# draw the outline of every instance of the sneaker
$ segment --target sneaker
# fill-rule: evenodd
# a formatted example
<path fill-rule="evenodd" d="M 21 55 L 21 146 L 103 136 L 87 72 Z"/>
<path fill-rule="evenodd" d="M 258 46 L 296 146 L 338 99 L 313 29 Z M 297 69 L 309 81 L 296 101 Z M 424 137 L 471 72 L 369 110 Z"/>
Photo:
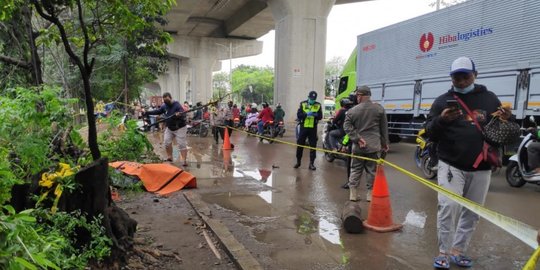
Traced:
<path fill-rule="evenodd" d="M 300 161 L 299 163 L 298 161 L 294 166 L 295 169 L 299 168 L 301 165 Z"/>
<path fill-rule="evenodd" d="M 311 170 L 315 171 L 316 169 L 316 168 L 313 163 L 310 163 L 309 168 Z"/>
<path fill-rule="evenodd" d="M 371 202 L 372 198 L 372 190 L 369 189 L 367 192 L 366 197 L 366 201 Z"/>

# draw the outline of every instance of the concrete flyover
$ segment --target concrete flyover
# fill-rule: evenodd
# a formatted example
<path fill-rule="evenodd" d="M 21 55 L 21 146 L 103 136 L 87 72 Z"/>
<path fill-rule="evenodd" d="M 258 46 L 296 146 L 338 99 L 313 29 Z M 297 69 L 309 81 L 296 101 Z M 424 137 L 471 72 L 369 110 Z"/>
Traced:
<path fill-rule="evenodd" d="M 174 40 L 168 49 L 171 59 L 167 73 L 159 77 L 157 81 L 161 92 L 171 92 L 174 98 L 182 101 L 187 100 L 191 102 L 206 101 L 211 97 L 212 87 L 212 72 L 221 69 L 219 60 L 257 55 L 262 52 L 262 42 L 255 40 L 273 29 L 276 29 L 275 60 L 274 103 L 281 103 L 292 118 L 299 102 L 304 99 L 310 90 L 316 90 L 322 98 L 324 91 L 324 73 L 326 42 L 326 31 L 327 17 L 333 5 L 365 1 L 367 0 L 177 0 L 177 4 L 166 16 L 169 23 L 163 27 L 172 35 Z"/>

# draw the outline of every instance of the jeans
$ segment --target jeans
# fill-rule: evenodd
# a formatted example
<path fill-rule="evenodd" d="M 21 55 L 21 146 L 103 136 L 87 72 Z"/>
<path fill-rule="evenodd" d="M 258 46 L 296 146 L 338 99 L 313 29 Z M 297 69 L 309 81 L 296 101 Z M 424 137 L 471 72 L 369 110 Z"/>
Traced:
<path fill-rule="evenodd" d="M 338 145 L 338 140 L 342 138 L 345 134 L 345 132 L 341 129 L 338 129 L 330 131 L 328 135 L 329 137 L 330 147 L 331 145 L 332 149 L 337 149 Z"/>
<path fill-rule="evenodd" d="M 258 129 L 258 133 L 261 135 L 263 134 L 264 130 L 264 123 L 261 119 L 257 124 Z"/>
<path fill-rule="evenodd" d="M 157 128 L 157 126 L 153 124 L 157 123 L 156 122 L 157 118 L 156 116 L 151 116 L 149 117 L 150 121 L 150 125 L 152 126 L 151 128 L 152 130 L 156 130 Z"/>

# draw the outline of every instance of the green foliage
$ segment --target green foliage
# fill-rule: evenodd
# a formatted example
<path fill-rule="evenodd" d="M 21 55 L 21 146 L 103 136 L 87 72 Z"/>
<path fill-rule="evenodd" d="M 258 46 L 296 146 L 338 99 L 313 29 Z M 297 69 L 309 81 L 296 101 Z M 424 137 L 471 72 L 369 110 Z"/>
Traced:
<path fill-rule="evenodd" d="M 260 103 L 263 101 L 273 104 L 274 73 L 273 68 L 267 67 L 261 67 L 240 65 L 233 70 L 233 93 L 239 94 L 242 98 L 242 103 L 249 103 L 253 102 Z"/>
<path fill-rule="evenodd" d="M 11 198 L 11 189 L 14 184 L 18 184 L 22 182 L 15 175 L 11 169 L 11 165 L 10 163 L 8 150 L 6 148 L 0 147 L 0 201 L 0 205 L 2 205 Z"/>
<path fill-rule="evenodd" d="M 119 170 L 109 167 L 109 172 L 110 182 L 112 186 L 120 188 L 129 192 L 139 193 L 144 191 L 142 181 L 133 177 L 126 175 Z"/>
<path fill-rule="evenodd" d="M 70 105 L 75 101 L 58 98 L 60 90 L 56 88 L 45 87 L 41 89 L 34 89 L 18 88 L 9 90 L 5 96 L 0 96 L 0 123 L 0 144 L 5 152 L 9 153 L 14 161 L 10 164 L 17 179 L 26 179 L 28 176 L 36 174 L 42 170 L 54 166 L 59 158 L 52 152 L 51 143 L 54 137 L 58 135 L 58 131 L 66 129 L 71 123 L 71 112 L 69 111 Z"/>
<path fill-rule="evenodd" d="M 10 205 L 1 207 L 0 214 L 0 249 L 0 269 L 36 269 L 40 268 L 51 269 L 85 269 L 89 260 L 101 260 L 110 254 L 111 239 L 104 237 L 104 230 L 101 224 L 101 218 L 88 221 L 82 214 L 75 212 L 71 214 L 65 213 L 59 213 L 51 215 L 42 210 L 27 210 L 17 213 Z M 90 233 L 92 240 L 88 246 L 75 248 L 76 244 L 72 239 L 76 239 L 76 231 L 85 230 Z"/>
<path fill-rule="evenodd" d="M 0 0 L 0 21 L 2 21 L 0 25 L 0 54 L 20 64 L 7 61 L 0 61 L 0 93 L 4 89 L 19 86 L 28 86 L 34 84 L 32 73 L 28 66 L 31 62 L 31 51 L 28 27 L 30 26 L 30 18 L 28 10 L 22 9 L 20 1 L 6 0 Z"/>
<path fill-rule="evenodd" d="M 108 157 L 110 161 L 126 160 L 131 161 L 143 161 L 153 150 L 152 144 L 148 140 L 144 134 L 137 130 L 137 122 L 134 120 L 128 120 L 125 124 L 125 131 L 119 131 L 120 119 L 118 116 L 107 117 L 108 129 L 99 135 L 98 139 L 103 155 Z"/>
<path fill-rule="evenodd" d="M 325 96 L 335 96 L 336 94 L 339 82 L 339 77 L 343 70 L 346 61 L 347 60 L 341 57 L 335 57 L 330 60 L 326 62 L 325 69 Z"/>
<path fill-rule="evenodd" d="M 218 72 L 220 73 L 215 73 L 213 76 L 213 91 L 212 95 L 213 99 L 216 99 L 223 96 L 227 93 L 227 89 L 229 88 L 229 76 L 227 73 L 223 72 Z"/>

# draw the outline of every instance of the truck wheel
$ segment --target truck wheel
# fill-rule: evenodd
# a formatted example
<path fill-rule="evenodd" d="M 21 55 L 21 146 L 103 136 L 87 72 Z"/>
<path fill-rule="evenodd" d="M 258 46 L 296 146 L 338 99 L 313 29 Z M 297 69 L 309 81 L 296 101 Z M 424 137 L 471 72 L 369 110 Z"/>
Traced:
<path fill-rule="evenodd" d="M 507 166 L 506 173 L 506 179 L 508 183 L 511 187 L 522 187 L 526 182 L 519 171 L 518 163 L 514 161 L 510 161 Z"/>
<path fill-rule="evenodd" d="M 390 143 L 397 143 L 401 141 L 401 137 L 399 135 L 391 134 L 390 133 L 389 138 Z"/>

